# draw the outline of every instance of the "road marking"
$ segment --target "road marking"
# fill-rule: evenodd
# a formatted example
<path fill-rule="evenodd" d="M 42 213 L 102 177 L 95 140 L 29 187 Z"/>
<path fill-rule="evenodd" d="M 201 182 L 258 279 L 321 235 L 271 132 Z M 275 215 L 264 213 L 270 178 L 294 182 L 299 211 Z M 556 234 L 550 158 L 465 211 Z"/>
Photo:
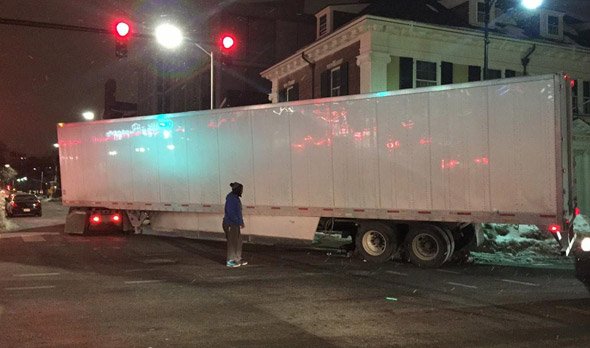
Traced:
<path fill-rule="evenodd" d="M 5 288 L 5 290 L 9 291 L 28 290 L 44 289 L 48 289 L 55 288 L 55 286 L 34 286 L 30 287 L 13 287 Z"/>
<path fill-rule="evenodd" d="M 144 284 L 155 283 L 159 283 L 163 281 L 161 280 L 142 280 L 138 281 L 125 281 L 125 284 Z"/>
<path fill-rule="evenodd" d="M 47 240 L 41 236 L 22 236 L 22 240 L 25 242 L 44 242 Z"/>
<path fill-rule="evenodd" d="M 590 311 L 588 311 L 572 307 L 562 306 L 556 306 L 556 308 L 562 309 L 578 313 L 588 315 L 590 315 Z"/>
<path fill-rule="evenodd" d="M 61 274 L 59 273 L 34 273 L 32 274 L 23 274 L 13 275 L 16 277 L 35 277 L 52 276 L 56 276 Z"/>
<path fill-rule="evenodd" d="M 447 284 L 454 285 L 454 286 L 458 286 L 472 289 L 477 289 L 477 286 L 475 286 L 464 284 L 452 282 L 447 282 Z"/>
<path fill-rule="evenodd" d="M 0 233 L 0 239 L 13 238 L 18 238 L 35 236 L 52 235 L 58 235 L 61 233 L 55 232 L 25 232 L 19 233 L 8 232 L 4 233 Z"/>
<path fill-rule="evenodd" d="M 153 259 L 148 259 L 141 261 L 145 264 L 172 264 L 177 262 L 178 261 L 171 259 L 159 258 L 155 258 Z"/>
<path fill-rule="evenodd" d="M 394 271 L 386 271 L 386 273 L 391 274 L 402 276 L 409 276 L 407 275 L 409 274 L 400 272 Z"/>
<path fill-rule="evenodd" d="M 503 279 L 501 280 L 505 282 L 512 283 L 521 285 L 532 286 L 539 286 L 539 284 L 531 283 L 527 282 L 523 282 L 512 280 L 507 279 Z"/>
<path fill-rule="evenodd" d="M 454 274 L 462 274 L 459 272 L 453 271 L 441 269 L 437 269 L 438 272 L 440 272 Z"/>

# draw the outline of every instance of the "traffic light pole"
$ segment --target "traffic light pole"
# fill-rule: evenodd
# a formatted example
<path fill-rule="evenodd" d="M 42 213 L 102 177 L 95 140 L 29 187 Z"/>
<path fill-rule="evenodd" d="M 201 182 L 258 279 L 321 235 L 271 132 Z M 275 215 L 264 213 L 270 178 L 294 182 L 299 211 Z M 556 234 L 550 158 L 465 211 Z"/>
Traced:
<path fill-rule="evenodd" d="M 189 41 L 192 43 L 202 51 L 210 57 L 210 109 L 213 110 L 214 108 L 214 59 L 214 55 L 212 51 L 208 51 L 206 50 L 200 45 L 196 42 L 192 41 Z"/>

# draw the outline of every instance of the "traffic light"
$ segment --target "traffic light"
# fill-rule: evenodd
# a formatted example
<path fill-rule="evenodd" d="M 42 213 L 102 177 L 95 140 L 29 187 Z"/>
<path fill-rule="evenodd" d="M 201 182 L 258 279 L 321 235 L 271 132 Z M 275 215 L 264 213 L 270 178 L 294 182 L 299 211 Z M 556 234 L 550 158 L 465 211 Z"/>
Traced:
<path fill-rule="evenodd" d="M 234 50 L 236 42 L 235 37 L 229 34 L 226 34 L 221 36 L 221 46 L 222 52 L 226 53 L 230 53 Z"/>
<path fill-rule="evenodd" d="M 116 56 L 119 58 L 123 58 L 127 56 L 128 51 L 127 46 L 127 42 L 130 35 L 131 31 L 130 25 L 125 21 L 117 21 L 115 25 L 116 45 Z"/>
<path fill-rule="evenodd" d="M 224 34 L 220 36 L 219 43 L 219 50 L 221 54 L 220 60 L 222 64 L 227 65 L 233 65 L 233 56 L 235 52 L 236 48 L 237 41 L 235 37 L 231 34 Z"/>

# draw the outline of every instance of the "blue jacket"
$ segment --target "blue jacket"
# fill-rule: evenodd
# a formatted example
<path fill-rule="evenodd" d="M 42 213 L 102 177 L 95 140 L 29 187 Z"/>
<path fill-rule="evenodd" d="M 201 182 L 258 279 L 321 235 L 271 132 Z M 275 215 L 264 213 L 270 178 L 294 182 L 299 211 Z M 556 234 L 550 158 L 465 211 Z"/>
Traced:
<path fill-rule="evenodd" d="M 226 197 L 225 208 L 225 212 L 223 220 L 223 224 L 228 225 L 243 225 L 242 206 L 240 198 L 231 191 Z"/>

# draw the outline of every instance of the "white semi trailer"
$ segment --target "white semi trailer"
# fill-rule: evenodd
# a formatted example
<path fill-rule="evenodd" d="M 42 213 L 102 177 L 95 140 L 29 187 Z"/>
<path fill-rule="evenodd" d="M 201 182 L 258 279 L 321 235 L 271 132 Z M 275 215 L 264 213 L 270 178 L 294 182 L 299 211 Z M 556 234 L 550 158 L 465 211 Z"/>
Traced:
<path fill-rule="evenodd" d="M 479 223 L 534 224 L 554 234 L 564 250 L 569 252 L 574 236 L 571 228 L 576 209 L 572 148 L 572 120 L 569 81 L 561 75 L 555 74 L 379 93 L 244 107 L 58 125 L 63 204 L 72 207 L 66 223 L 67 233 L 82 233 L 110 222 L 138 232 L 147 217 L 155 232 L 184 231 L 198 238 L 223 237 L 221 226 L 225 196 L 230 191 L 229 182 L 244 183 L 243 206 L 246 227 L 242 232 L 252 241 L 269 238 L 312 241 L 317 230 L 339 230 L 354 237 L 357 249 L 368 261 L 383 262 L 400 250 L 415 264 L 425 267 L 440 266 L 473 240 Z"/>

